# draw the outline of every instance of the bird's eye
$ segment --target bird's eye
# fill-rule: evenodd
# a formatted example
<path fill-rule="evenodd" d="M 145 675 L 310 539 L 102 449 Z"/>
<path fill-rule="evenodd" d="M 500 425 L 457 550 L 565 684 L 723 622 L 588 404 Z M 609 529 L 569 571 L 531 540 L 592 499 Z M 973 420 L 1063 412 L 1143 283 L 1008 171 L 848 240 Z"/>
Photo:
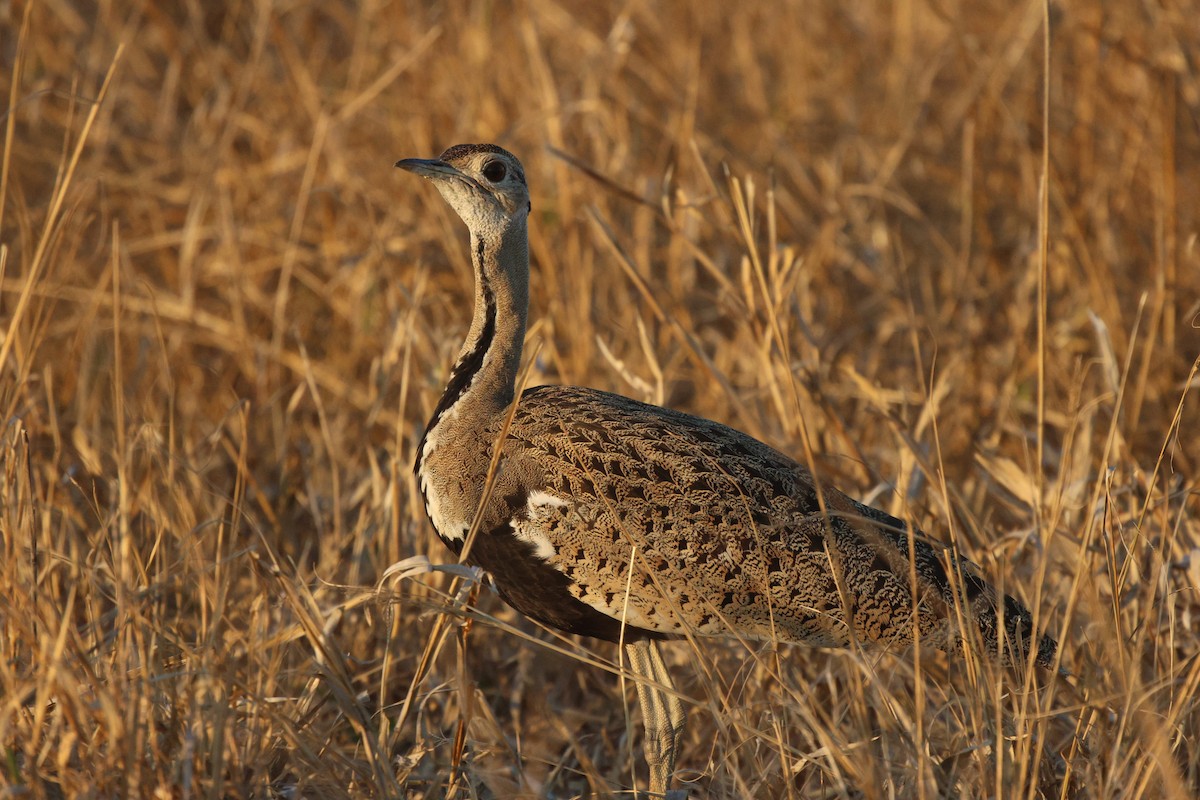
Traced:
<path fill-rule="evenodd" d="M 507 171 L 504 163 L 498 160 L 494 160 L 487 163 L 483 168 L 482 173 L 485 178 L 492 183 L 497 183 L 505 178 Z"/>

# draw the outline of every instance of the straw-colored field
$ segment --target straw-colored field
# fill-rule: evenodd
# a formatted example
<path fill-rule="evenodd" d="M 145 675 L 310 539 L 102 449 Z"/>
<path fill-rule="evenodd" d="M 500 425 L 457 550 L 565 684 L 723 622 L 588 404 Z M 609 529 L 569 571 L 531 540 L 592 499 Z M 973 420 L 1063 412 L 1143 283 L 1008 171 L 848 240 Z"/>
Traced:
<path fill-rule="evenodd" d="M 716 418 L 801 458 L 806 434 L 827 479 L 953 543 L 1059 636 L 1068 680 L 1041 674 L 1030 684 L 986 661 L 928 652 L 829 651 L 724 641 L 670 644 L 666 656 L 691 712 L 679 768 L 694 798 L 1194 798 L 1200 790 L 1200 378 L 1200 13 L 1194 3 L 823 2 L 281 2 L 0 1 L 0 85 L 5 89 L 0 211 L 0 797 L 568 797 L 626 793 L 645 779 L 634 687 L 615 675 L 616 647 L 546 632 L 508 610 L 486 585 L 466 589 L 442 571 L 383 581 L 388 566 L 415 555 L 450 562 L 424 515 L 411 472 L 415 446 L 470 319 L 471 279 L 465 228 L 428 185 L 391 167 L 399 157 L 431 157 L 455 142 L 496 141 L 523 158 L 533 195 L 531 381 L 593 385 Z"/>

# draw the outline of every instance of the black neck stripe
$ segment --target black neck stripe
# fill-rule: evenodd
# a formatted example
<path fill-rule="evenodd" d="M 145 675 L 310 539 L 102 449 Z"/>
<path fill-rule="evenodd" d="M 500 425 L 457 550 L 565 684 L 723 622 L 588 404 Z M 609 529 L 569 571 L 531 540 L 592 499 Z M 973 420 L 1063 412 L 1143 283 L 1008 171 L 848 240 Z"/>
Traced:
<path fill-rule="evenodd" d="M 484 242 L 479 240 L 476 246 L 475 257 L 476 279 L 480 282 L 485 308 L 485 320 L 481 333 L 471 350 L 460 357 L 453 367 L 445 390 L 430 419 L 418 448 L 414 471 L 420 473 L 425 441 L 447 411 L 456 404 L 469 389 L 475 377 L 482 367 L 485 357 L 495 338 L 497 312 L 495 297 L 482 271 Z"/>

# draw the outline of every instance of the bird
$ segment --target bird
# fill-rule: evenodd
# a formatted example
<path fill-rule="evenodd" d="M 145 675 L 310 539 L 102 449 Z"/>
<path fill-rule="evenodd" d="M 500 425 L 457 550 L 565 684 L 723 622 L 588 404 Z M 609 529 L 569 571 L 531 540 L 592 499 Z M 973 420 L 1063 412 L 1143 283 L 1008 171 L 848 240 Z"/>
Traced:
<path fill-rule="evenodd" d="M 643 746 L 652 796 L 685 797 L 671 787 L 685 711 L 656 643 L 683 637 L 735 637 L 830 647 L 927 645 L 959 654 L 970 637 L 1002 663 L 1053 667 L 1058 644 L 1050 635 L 1037 635 L 1031 611 L 987 582 L 976 566 L 892 515 L 852 500 L 792 458 L 753 437 L 715 421 L 592 388 L 548 384 L 516 392 L 529 311 L 530 266 L 528 232 L 532 204 L 524 169 L 515 155 L 494 144 L 458 144 L 434 159 L 406 158 L 395 166 L 429 180 L 469 229 L 475 303 L 467 335 L 417 448 L 414 469 L 427 514 L 440 539 L 460 560 L 488 572 L 501 599 L 522 614 L 556 630 L 619 643 L 633 673 L 645 729 Z"/>

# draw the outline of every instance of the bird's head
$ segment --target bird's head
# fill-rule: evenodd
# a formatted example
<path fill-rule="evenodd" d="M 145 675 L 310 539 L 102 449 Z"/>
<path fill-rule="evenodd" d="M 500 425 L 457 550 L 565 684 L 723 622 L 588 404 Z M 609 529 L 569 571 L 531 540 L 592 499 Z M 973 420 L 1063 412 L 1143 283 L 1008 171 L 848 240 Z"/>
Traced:
<path fill-rule="evenodd" d="M 396 162 L 396 166 L 431 180 L 443 197 L 476 235 L 500 235 L 515 222 L 523 223 L 532 207 L 523 169 L 517 158 L 507 151 L 493 144 L 459 144 L 449 148 L 436 159 L 404 159 Z"/>

